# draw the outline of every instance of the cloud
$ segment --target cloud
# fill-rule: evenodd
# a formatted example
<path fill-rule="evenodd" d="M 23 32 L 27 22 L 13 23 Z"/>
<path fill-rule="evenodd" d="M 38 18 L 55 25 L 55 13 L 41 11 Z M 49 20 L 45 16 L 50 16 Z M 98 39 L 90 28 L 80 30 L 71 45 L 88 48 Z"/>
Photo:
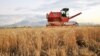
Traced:
<path fill-rule="evenodd" d="M 0 12 L 3 12 L 1 13 L 0 14 L 32 14 L 38 12 L 36 13 L 41 12 L 47 12 L 52 10 L 53 11 L 57 11 L 64 7 L 67 7 L 71 9 L 82 10 L 84 10 L 88 8 L 89 10 L 89 8 L 94 6 L 100 4 L 100 1 L 98 0 L 76 0 L 78 1 L 74 0 L 62 0 L 64 1 L 58 0 L 48 0 L 50 1 L 46 0 L 13 0 L 15 1 L 11 0 L 9 1 L 5 1 L 7 2 L 2 1 L 5 2 L 0 4 L 1 9 L 0 7 Z M 7 12 L 8 11 L 10 12 Z M 10 13 L 11 12 L 13 13 Z"/>
<path fill-rule="evenodd" d="M 78 22 L 83 23 L 91 23 L 100 24 L 100 10 L 99 12 L 100 8 L 100 5 L 96 5 L 98 6 L 95 6 L 88 10 L 82 12 L 82 15 L 79 16 L 74 19 L 75 20 Z M 94 10 L 94 8 L 95 8 L 95 9 Z"/>

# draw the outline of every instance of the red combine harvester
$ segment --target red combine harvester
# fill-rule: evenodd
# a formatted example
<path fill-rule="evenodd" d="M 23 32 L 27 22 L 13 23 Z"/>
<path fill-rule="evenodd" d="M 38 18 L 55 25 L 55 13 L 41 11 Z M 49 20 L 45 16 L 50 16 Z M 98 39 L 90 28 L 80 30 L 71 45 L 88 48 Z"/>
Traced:
<path fill-rule="evenodd" d="M 69 16 L 68 14 L 69 8 L 64 8 L 60 11 L 62 12 L 50 12 L 50 13 L 46 15 L 48 23 L 46 26 L 75 26 L 79 24 L 76 22 L 69 22 L 69 20 L 81 14 L 81 12 L 78 13 L 70 17 Z"/>

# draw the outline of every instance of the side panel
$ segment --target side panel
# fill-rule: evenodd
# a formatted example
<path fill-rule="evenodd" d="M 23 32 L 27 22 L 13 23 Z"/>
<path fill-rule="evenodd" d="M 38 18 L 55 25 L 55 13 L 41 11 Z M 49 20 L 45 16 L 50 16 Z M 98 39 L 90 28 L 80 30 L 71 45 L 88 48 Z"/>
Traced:
<path fill-rule="evenodd" d="M 61 17 L 61 21 L 64 22 L 68 22 L 69 20 L 69 18 L 67 17 Z"/>

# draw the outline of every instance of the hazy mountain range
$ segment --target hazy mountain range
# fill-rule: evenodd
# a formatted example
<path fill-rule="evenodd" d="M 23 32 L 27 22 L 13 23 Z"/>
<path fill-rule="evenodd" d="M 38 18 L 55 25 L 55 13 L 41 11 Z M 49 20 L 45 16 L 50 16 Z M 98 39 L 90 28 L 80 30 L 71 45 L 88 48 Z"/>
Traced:
<path fill-rule="evenodd" d="M 37 26 L 44 26 L 48 23 L 45 21 L 33 22 L 28 21 L 24 20 L 20 22 L 19 22 L 9 25 L 5 25 L 2 27 L 17 27 L 30 26 L 34 27 Z"/>
<path fill-rule="evenodd" d="M 42 21 L 36 22 L 32 22 L 25 20 L 23 20 L 23 21 L 15 23 L 16 24 L 6 25 L 2 26 L 5 27 L 24 27 L 22 26 L 29 27 L 27 26 L 35 27 L 42 26 L 46 26 L 47 22 L 48 21 Z M 99 24 L 87 23 L 78 23 L 80 27 L 81 26 L 100 26 Z M 73 22 L 75 21 L 70 21 Z"/>
<path fill-rule="evenodd" d="M 44 16 L 40 15 L 0 15 L 0 27 L 15 27 L 28 26 L 42 26 L 46 25 L 47 22 Z"/>

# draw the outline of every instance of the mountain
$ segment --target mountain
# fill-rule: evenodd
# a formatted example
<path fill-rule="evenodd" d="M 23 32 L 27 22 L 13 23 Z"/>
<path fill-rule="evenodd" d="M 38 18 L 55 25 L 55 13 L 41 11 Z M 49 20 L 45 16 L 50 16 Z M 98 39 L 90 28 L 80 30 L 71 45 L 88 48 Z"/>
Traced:
<path fill-rule="evenodd" d="M 46 21 L 42 21 L 34 22 L 26 20 L 23 20 L 23 21 L 15 23 L 16 24 L 6 25 L 3 27 L 18 27 L 29 26 L 33 26 L 31 27 L 38 26 L 45 26 L 47 22 Z"/>

